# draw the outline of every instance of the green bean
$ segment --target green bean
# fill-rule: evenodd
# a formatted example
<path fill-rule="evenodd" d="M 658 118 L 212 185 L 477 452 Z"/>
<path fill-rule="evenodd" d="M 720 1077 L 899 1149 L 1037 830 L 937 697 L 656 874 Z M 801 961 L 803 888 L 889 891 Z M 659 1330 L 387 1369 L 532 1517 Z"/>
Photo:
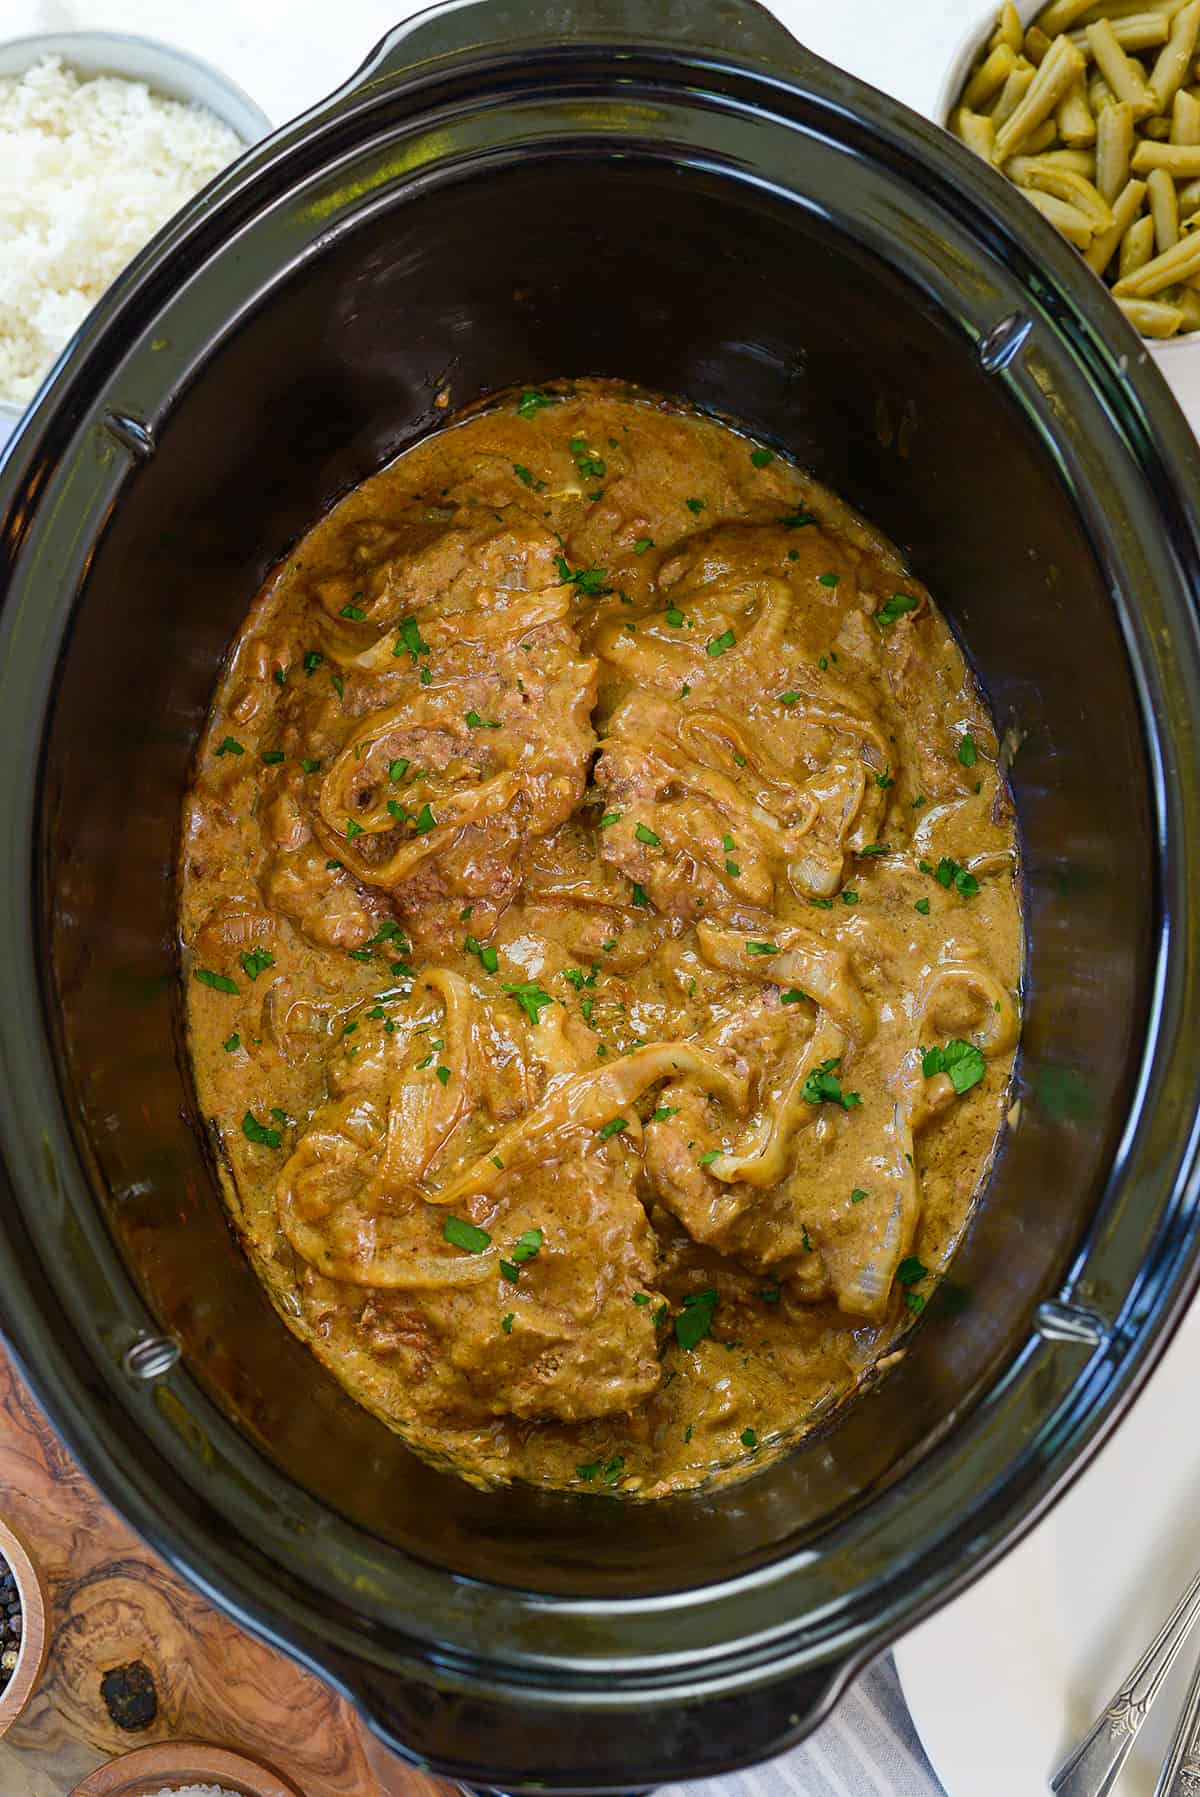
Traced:
<path fill-rule="evenodd" d="M 1147 174 L 1155 168 L 1162 168 L 1177 179 L 1189 180 L 1200 176 L 1200 146 L 1180 145 L 1142 141 L 1135 150 L 1131 162 L 1132 170 L 1139 175 Z"/>
<path fill-rule="evenodd" d="M 1200 0 L 1190 0 L 1172 20 L 1169 39 L 1156 60 L 1149 84 L 1158 112 L 1165 112 L 1171 104 L 1175 94 L 1186 78 L 1200 32 Z"/>
<path fill-rule="evenodd" d="M 1170 31 L 1170 22 L 1163 13 L 1141 12 L 1113 22 L 1114 36 L 1125 51 L 1138 51 L 1166 44 Z M 1090 55 L 1091 51 L 1086 28 L 1069 33 L 1069 41 L 1085 55 Z"/>
<path fill-rule="evenodd" d="M 1049 37 L 1053 38 L 1069 29 L 1093 4 L 1093 0 L 1052 0 L 1040 16 L 1038 23 L 1041 28 Z"/>
<path fill-rule="evenodd" d="M 952 130 L 972 151 L 990 163 L 995 136 L 994 122 L 990 117 L 974 112 L 964 106 L 959 106 L 952 120 Z"/>
<path fill-rule="evenodd" d="M 1147 180 L 1149 208 L 1154 227 L 1156 249 L 1161 254 L 1179 241 L 1179 216 L 1175 182 L 1165 170 L 1157 169 L 1151 172 Z"/>
<path fill-rule="evenodd" d="M 1114 103 L 1100 111 L 1097 126 L 1096 165 L 1096 184 L 1102 196 L 1111 204 L 1128 180 L 1134 137 L 1133 111 L 1127 103 Z"/>
<path fill-rule="evenodd" d="M 1026 192 L 1026 197 L 1056 228 L 1069 241 L 1085 251 L 1090 245 L 1095 235 L 1095 227 L 1087 217 L 1074 206 L 1044 192 L 1031 189 Z"/>
<path fill-rule="evenodd" d="M 1088 102 L 1085 84 L 1081 78 L 1069 88 L 1056 109 L 1055 118 L 1059 136 L 1068 147 L 1080 147 L 1094 144 L 1096 137 L 1096 122 Z"/>
<path fill-rule="evenodd" d="M 1051 39 L 1035 24 L 1027 30 L 1023 46 L 1025 57 L 1036 66 L 1040 66 L 1050 47 Z"/>
<path fill-rule="evenodd" d="M 1088 39 L 1096 66 L 1117 99 L 1129 103 L 1133 108 L 1135 119 L 1152 115 L 1157 109 L 1155 99 L 1146 82 L 1139 65 L 1125 54 L 1117 40 L 1110 19 L 1100 19 L 1087 27 Z"/>
<path fill-rule="evenodd" d="M 1118 281 L 1113 289 L 1115 297 L 1136 298 L 1148 298 L 1160 293 L 1165 288 L 1177 282 L 1187 280 L 1200 273 L 1200 234 L 1192 233 L 1181 238 L 1176 244 L 1154 257 L 1141 268 Z"/>
<path fill-rule="evenodd" d="M 1015 52 L 1019 52 L 1022 42 L 1023 30 L 1017 8 L 1009 1 L 1001 8 L 989 47 L 993 49 L 1005 44 Z"/>
<path fill-rule="evenodd" d="M 1119 253 L 1119 274 L 1122 278 L 1135 272 L 1146 264 L 1153 256 L 1155 244 L 1154 220 L 1148 214 L 1138 218 L 1130 225 L 1121 242 Z"/>
<path fill-rule="evenodd" d="M 1200 144 L 1200 101 L 1181 88 L 1175 95 L 1173 104 L 1170 141 L 1174 144 L 1192 146 Z"/>
<path fill-rule="evenodd" d="M 1066 38 L 1058 38 L 1052 45 L 1023 101 L 998 130 L 992 159 L 999 164 L 1015 152 L 1038 126 L 1046 121 L 1070 86 L 1082 75 L 1086 66 L 1082 56 Z"/>
<path fill-rule="evenodd" d="M 1131 179 L 1112 203 L 1113 224 L 1107 231 L 1097 234 L 1085 252 L 1085 259 L 1095 273 L 1103 274 L 1126 232 L 1140 211 L 1146 194 L 1146 184 L 1139 180 Z"/>
<path fill-rule="evenodd" d="M 1023 99 L 1037 72 L 1031 66 L 1015 67 L 991 108 L 989 117 L 997 128 L 1012 114 Z"/>
<path fill-rule="evenodd" d="M 1117 302 L 1121 310 L 1142 336 L 1159 339 L 1171 337 L 1178 332 L 1184 321 L 1184 313 L 1180 308 L 1153 301 L 1119 297 Z"/>
<path fill-rule="evenodd" d="M 1007 45 L 1001 45 L 991 52 L 969 80 L 961 102 L 976 112 L 999 92 L 1016 66 L 1016 56 L 1012 48 Z"/>
<path fill-rule="evenodd" d="M 1045 162 L 1041 157 L 1019 159 L 1024 165 L 1019 174 L 1015 169 L 1011 171 L 1018 183 L 1027 191 L 1036 191 L 1050 195 L 1074 208 L 1087 220 L 1093 233 L 1110 228 L 1114 220 L 1111 209 L 1090 181 L 1071 170 Z"/>

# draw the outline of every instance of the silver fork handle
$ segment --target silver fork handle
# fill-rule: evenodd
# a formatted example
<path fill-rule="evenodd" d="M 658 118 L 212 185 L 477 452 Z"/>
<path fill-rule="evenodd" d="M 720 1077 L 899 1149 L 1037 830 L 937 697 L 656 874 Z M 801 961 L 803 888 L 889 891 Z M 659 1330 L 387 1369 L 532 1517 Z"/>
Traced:
<path fill-rule="evenodd" d="M 1200 1790 L 1200 1662 L 1198 1660 L 1168 1756 L 1161 1770 L 1154 1797 L 1196 1797 Z"/>
<path fill-rule="evenodd" d="M 1200 1573 L 1196 1574 L 1159 1632 L 1087 1734 L 1055 1774 L 1050 1784 L 1057 1797 L 1107 1797 L 1177 1654 L 1200 1613 Z M 1185 1784 L 1179 1788 L 1191 1797 L 1195 1788 Z"/>

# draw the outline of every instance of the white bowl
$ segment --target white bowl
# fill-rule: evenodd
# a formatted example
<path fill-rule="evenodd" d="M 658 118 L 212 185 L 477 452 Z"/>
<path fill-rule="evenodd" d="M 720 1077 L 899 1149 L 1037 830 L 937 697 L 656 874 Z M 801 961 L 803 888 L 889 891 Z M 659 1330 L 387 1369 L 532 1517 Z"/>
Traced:
<path fill-rule="evenodd" d="M 1200 436 L 1200 335 L 1200 331 L 1184 336 L 1165 340 L 1143 339 L 1145 347 L 1170 385 L 1193 430 Z M 938 91 L 933 117 L 946 129 L 971 69 L 995 27 L 998 6 L 993 4 L 980 14 L 973 25 L 963 34 L 949 61 Z M 1048 0 L 1013 0 L 1023 27 L 1032 23 L 1043 9 Z"/>
<path fill-rule="evenodd" d="M 202 105 L 229 126 L 247 148 L 272 130 L 271 120 L 241 88 L 210 64 L 158 40 L 113 32 L 82 31 L 41 34 L 0 42 L 0 77 L 18 76 L 46 56 L 57 56 L 80 76 L 110 75 L 143 82 L 160 96 Z M 26 409 L 0 401 L 0 450 L 14 432 Z"/>

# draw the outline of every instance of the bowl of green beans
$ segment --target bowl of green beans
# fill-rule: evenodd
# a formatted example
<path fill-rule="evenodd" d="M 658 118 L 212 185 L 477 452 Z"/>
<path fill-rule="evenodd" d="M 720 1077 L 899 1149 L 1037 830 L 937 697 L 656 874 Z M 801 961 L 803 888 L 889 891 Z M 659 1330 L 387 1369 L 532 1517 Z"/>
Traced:
<path fill-rule="evenodd" d="M 1009 0 L 976 24 L 950 62 L 938 101 L 938 120 L 1012 182 L 1079 253 L 1105 285 L 1127 319 L 1163 358 L 1163 366 L 1192 417 L 1200 417 L 1200 361 L 1194 375 L 1185 375 L 1178 353 L 1200 329 L 1200 0 Z"/>

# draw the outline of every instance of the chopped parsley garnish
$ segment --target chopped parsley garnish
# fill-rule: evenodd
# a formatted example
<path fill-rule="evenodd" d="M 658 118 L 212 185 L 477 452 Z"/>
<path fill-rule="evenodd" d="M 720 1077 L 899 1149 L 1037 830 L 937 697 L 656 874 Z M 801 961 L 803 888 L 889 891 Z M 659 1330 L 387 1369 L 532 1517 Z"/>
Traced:
<path fill-rule="evenodd" d="M 692 690 L 689 684 L 685 682 L 681 685 L 680 692 L 678 696 L 681 699 L 686 698 Z"/>
<path fill-rule="evenodd" d="M 625 1466 L 624 1456 L 612 1456 L 600 1469 L 600 1476 L 606 1484 L 613 1486 L 618 1482 Z"/>
<path fill-rule="evenodd" d="M 875 775 L 875 782 L 878 787 L 885 790 L 895 784 L 894 779 L 891 777 L 889 772 L 885 770 L 884 772 Z"/>
<path fill-rule="evenodd" d="M 470 710 L 465 714 L 465 721 L 470 729 L 498 729 L 502 726 L 498 721 L 486 720 L 476 711 Z"/>
<path fill-rule="evenodd" d="M 903 1286 L 908 1287 L 918 1283 L 927 1276 L 928 1270 L 916 1255 L 910 1255 L 903 1259 L 897 1267 L 895 1277 L 897 1282 Z"/>
<path fill-rule="evenodd" d="M 340 861 L 333 859 L 327 859 L 325 866 L 327 871 L 340 871 L 343 865 Z"/>
<path fill-rule="evenodd" d="M 757 1294 L 759 1300 L 772 1305 L 780 1302 L 782 1293 L 779 1285 L 762 1287 Z"/>
<path fill-rule="evenodd" d="M 705 501 L 699 498 L 687 498 L 684 502 L 686 506 L 694 515 L 698 515 L 704 507 Z"/>
<path fill-rule="evenodd" d="M 740 877 L 741 871 L 739 864 L 730 858 L 726 858 L 725 863 L 725 871 L 728 876 L 735 879 Z"/>
<path fill-rule="evenodd" d="M 281 763 L 285 760 L 284 752 L 280 750 L 270 750 L 261 752 L 261 760 L 266 765 L 273 765 Z"/>
<path fill-rule="evenodd" d="M 593 963 L 590 971 L 586 976 L 580 968 L 569 968 L 562 970 L 562 977 L 578 992 L 587 987 L 594 987 L 598 976 L 598 964 Z"/>
<path fill-rule="evenodd" d="M 346 827 L 346 839 L 351 841 L 360 834 L 363 833 L 362 827 L 354 820 L 348 817 Z"/>
<path fill-rule="evenodd" d="M 333 687 L 340 701 L 344 699 L 345 686 L 342 676 L 338 675 L 333 675 L 331 679 Z"/>
<path fill-rule="evenodd" d="M 511 1333 L 514 1321 L 514 1317 L 515 1313 L 507 1313 L 502 1317 L 501 1324 L 501 1328 L 505 1334 Z"/>
<path fill-rule="evenodd" d="M 656 545 L 654 539 L 648 537 L 644 537 L 637 540 L 634 545 L 634 553 L 639 556 L 643 555 L 650 549 Z"/>
<path fill-rule="evenodd" d="M 607 464 L 605 460 L 594 455 L 583 437 L 575 437 L 570 440 L 569 448 L 577 469 L 584 479 L 592 478 L 603 479 L 607 471 Z"/>
<path fill-rule="evenodd" d="M 503 1170 L 504 1164 L 500 1156 L 498 1154 L 490 1157 L 492 1164 L 499 1170 Z"/>
<path fill-rule="evenodd" d="M 828 667 L 828 658 L 825 656 L 821 656 L 818 660 L 818 666 L 821 671 L 827 671 Z"/>
<path fill-rule="evenodd" d="M 356 621 L 361 621 L 365 615 L 363 609 L 351 604 L 342 607 L 340 615 L 348 619 Z"/>
<path fill-rule="evenodd" d="M 735 646 L 736 640 L 735 634 L 732 629 L 726 629 L 722 634 L 709 640 L 706 646 L 706 652 L 710 658 L 719 658 L 729 649 Z"/>
<path fill-rule="evenodd" d="M 386 809 L 397 821 L 402 822 L 408 820 L 409 814 L 405 806 L 400 802 L 394 799 L 387 799 L 386 804 Z"/>
<path fill-rule="evenodd" d="M 538 1024 L 541 1009 L 554 1002 L 551 996 L 543 991 L 535 980 L 516 983 L 505 983 L 502 989 L 512 996 L 532 1024 Z"/>
<path fill-rule="evenodd" d="M 751 452 L 750 460 L 754 467 L 760 469 L 766 467 L 775 459 L 773 452 L 763 448 L 757 448 Z"/>
<path fill-rule="evenodd" d="M 572 570 L 564 557 L 560 555 L 555 558 L 556 566 L 560 581 L 564 584 L 574 584 L 581 595 L 598 596 L 606 590 L 607 568 L 597 567 Z"/>
<path fill-rule="evenodd" d="M 527 419 L 532 419 L 540 409 L 556 403 L 555 397 L 546 394 L 538 390 L 523 390 L 517 409 L 520 416 Z"/>
<path fill-rule="evenodd" d="M 465 951 L 478 957 L 484 970 L 492 975 L 498 971 L 498 954 L 494 946 L 488 945 L 481 945 L 475 937 L 469 935 L 465 938 L 464 945 Z"/>
<path fill-rule="evenodd" d="M 835 1069 L 839 1066 L 841 1057 L 833 1057 L 820 1063 L 810 1071 L 803 1084 L 801 1094 L 804 1100 L 814 1105 L 824 1102 L 836 1103 L 847 1110 L 862 1103 L 860 1095 L 853 1092 L 843 1093 L 840 1082 L 835 1075 Z"/>
<path fill-rule="evenodd" d="M 236 1051 L 240 1046 L 240 1034 L 235 1030 L 222 1044 L 223 1048 L 226 1053 L 231 1053 Z"/>
<path fill-rule="evenodd" d="M 389 779 L 394 783 L 400 782 L 410 765 L 409 758 L 399 758 L 391 761 L 388 769 Z"/>
<path fill-rule="evenodd" d="M 875 614 L 876 623 L 883 627 L 894 622 L 901 616 L 916 609 L 918 602 L 914 597 L 901 593 L 894 593 L 888 601 Z"/>
<path fill-rule="evenodd" d="M 257 980 L 258 974 L 275 965 L 275 957 L 270 951 L 255 948 L 241 953 L 240 960 L 244 971 L 251 980 Z"/>
<path fill-rule="evenodd" d="M 576 1465 L 576 1475 L 580 1480 L 589 1482 L 594 1479 L 600 1470 L 600 1462 Z"/>
<path fill-rule="evenodd" d="M 921 1295 L 909 1289 L 904 1295 L 906 1306 L 914 1313 L 918 1313 L 924 1308 L 925 1300 Z"/>
<path fill-rule="evenodd" d="M 712 1164 L 721 1156 L 724 1151 L 718 1147 L 707 1151 L 698 1158 L 697 1165 L 701 1167 L 707 1166 Z"/>
<path fill-rule="evenodd" d="M 852 1204 L 857 1204 L 864 1201 L 867 1197 L 866 1191 L 857 1187 L 851 1190 L 849 1197 Z"/>
<path fill-rule="evenodd" d="M 302 758 L 301 763 L 303 771 L 307 774 L 312 774 L 320 771 L 322 764 L 321 759 L 307 758 Z"/>
<path fill-rule="evenodd" d="M 951 857 L 943 857 L 938 864 L 935 876 L 940 884 L 947 889 L 953 886 L 965 900 L 976 896 L 980 890 L 978 879 Z M 934 871 L 926 867 L 921 871 Z"/>
<path fill-rule="evenodd" d="M 635 827 L 635 837 L 638 842 L 656 847 L 661 847 L 661 838 L 651 829 L 640 822 Z"/>
<path fill-rule="evenodd" d="M 382 922 L 376 934 L 364 945 L 369 948 L 376 946 L 386 941 L 396 940 L 402 950 L 407 949 L 408 944 L 399 924 L 390 918 Z"/>
<path fill-rule="evenodd" d="M 785 516 L 778 521 L 787 528 L 796 529 L 815 524 L 816 520 L 813 515 L 801 510 Z"/>
<path fill-rule="evenodd" d="M 804 1001 L 807 995 L 800 988 L 791 988 L 780 994 L 780 1004 L 792 1004 Z"/>
<path fill-rule="evenodd" d="M 671 607 L 666 610 L 665 614 L 666 620 L 671 626 L 676 627 L 682 626 L 685 622 L 684 613 L 678 607 Z"/>
<path fill-rule="evenodd" d="M 324 659 L 322 652 L 311 650 L 304 653 L 302 663 L 306 676 L 310 677 L 322 663 Z"/>
<path fill-rule="evenodd" d="M 794 690 L 790 690 L 778 696 L 778 703 L 786 707 L 789 707 L 797 703 L 801 696 L 799 692 Z"/>
<path fill-rule="evenodd" d="M 626 1118 L 618 1116 L 610 1119 L 599 1128 L 597 1132 L 601 1140 L 606 1140 L 626 1130 L 629 1126 Z"/>
<path fill-rule="evenodd" d="M 739 1438 L 740 1442 L 748 1449 L 754 1449 L 758 1443 L 756 1431 L 750 1426 L 744 1429 Z"/>
<path fill-rule="evenodd" d="M 863 847 L 858 852 L 862 857 L 887 855 L 891 852 L 888 844 L 876 842 Z"/>
<path fill-rule="evenodd" d="M 529 469 L 520 463 L 513 463 L 513 471 L 522 484 L 534 491 L 543 491 L 547 483 L 535 477 Z"/>
<path fill-rule="evenodd" d="M 489 1233 L 466 1220 L 451 1216 L 445 1219 L 443 1227 L 443 1239 L 449 1244 L 474 1254 L 482 1253 L 492 1244 Z"/>
<path fill-rule="evenodd" d="M 244 746 L 231 735 L 227 735 L 216 750 L 217 758 L 229 754 L 239 756 L 245 753 Z"/>
<path fill-rule="evenodd" d="M 617 811 L 613 811 L 605 814 L 601 817 L 598 828 L 607 828 L 621 820 L 624 813 Z"/>
<path fill-rule="evenodd" d="M 448 1066 L 441 1064 L 435 1068 L 435 1075 L 444 1087 L 448 1084 L 451 1077 L 451 1070 Z"/>
<path fill-rule="evenodd" d="M 273 681 L 282 689 L 286 684 L 287 670 L 284 668 L 275 668 L 272 674 Z"/>
<path fill-rule="evenodd" d="M 238 994 L 239 989 L 233 980 L 229 976 L 204 968 L 193 968 L 193 976 L 201 983 L 214 990 L 229 994 Z"/>
<path fill-rule="evenodd" d="M 956 1093 L 961 1096 L 983 1080 L 985 1069 L 984 1056 L 977 1046 L 961 1039 L 952 1039 L 943 1046 L 922 1051 L 922 1072 L 927 1079 L 942 1072 L 949 1077 Z"/>
<path fill-rule="evenodd" d="M 840 896 L 844 904 L 850 906 L 858 903 L 860 894 L 856 891 L 848 888 L 842 891 Z"/>
<path fill-rule="evenodd" d="M 745 941 L 745 949 L 748 955 L 765 956 L 775 955 L 779 952 L 778 945 L 769 942 L 753 941 Z"/>
<path fill-rule="evenodd" d="M 398 657 L 406 653 L 410 655 L 413 664 L 416 665 L 419 655 L 431 653 L 430 647 L 424 640 L 415 616 L 410 616 L 400 621 L 399 634 L 393 648 L 393 656 Z"/>
<path fill-rule="evenodd" d="M 960 741 L 958 749 L 958 759 L 961 765 L 968 768 L 975 766 L 977 761 L 977 749 L 974 739 L 969 733 L 965 733 Z"/>
<path fill-rule="evenodd" d="M 247 1110 L 242 1120 L 241 1128 L 244 1135 L 251 1143 L 271 1148 L 277 1148 L 281 1145 L 282 1135 L 279 1129 L 266 1126 L 258 1122 L 251 1111 Z"/>
<path fill-rule="evenodd" d="M 649 899 L 642 885 L 637 882 L 633 882 L 631 900 L 634 907 L 649 909 Z"/>
<path fill-rule="evenodd" d="M 415 821 L 414 827 L 417 834 L 425 834 L 431 831 L 436 825 L 436 819 L 429 804 L 425 802 Z"/>
<path fill-rule="evenodd" d="M 914 907 L 917 912 L 926 916 L 930 914 L 930 902 L 928 898 L 922 898 L 916 902 Z"/>
<path fill-rule="evenodd" d="M 528 1260 L 533 1260 L 546 1239 L 541 1229 L 525 1229 L 512 1246 L 512 1257 L 520 1268 Z"/>
<path fill-rule="evenodd" d="M 371 958 L 371 951 L 365 947 L 348 950 L 349 957 L 361 962 L 368 962 Z"/>
<path fill-rule="evenodd" d="M 839 583 L 839 576 L 835 573 L 823 573 L 817 577 L 820 584 L 830 588 L 835 588 Z"/>
<path fill-rule="evenodd" d="M 827 898 L 815 896 L 810 896 L 809 903 L 816 908 L 831 909 L 833 901 Z"/>
<path fill-rule="evenodd" d="M 636 1292 L 632 1294 L 632 1301 L 635 1305 L 642 1306 L 648 1306 L 651 1301 L 649 1294 L 642 1292 Z"/>
<path fill-rule="evenodd" d="M 695 1348 L 699 1342 L 709 1335 L 720 1294 L 712 1288 L 684 1296 L 682 1312 L 675 1318 L 674 1330 L 676 1341 L 685 1351 Z"/>
<path fill-rule="evenodd" d="M 668 1106 L 658 1106 L 651 1115 L 651 1121 L 656 1122 L 663 1122 L 667 1120 L 678 1113 L 678 1107 Z"/>

